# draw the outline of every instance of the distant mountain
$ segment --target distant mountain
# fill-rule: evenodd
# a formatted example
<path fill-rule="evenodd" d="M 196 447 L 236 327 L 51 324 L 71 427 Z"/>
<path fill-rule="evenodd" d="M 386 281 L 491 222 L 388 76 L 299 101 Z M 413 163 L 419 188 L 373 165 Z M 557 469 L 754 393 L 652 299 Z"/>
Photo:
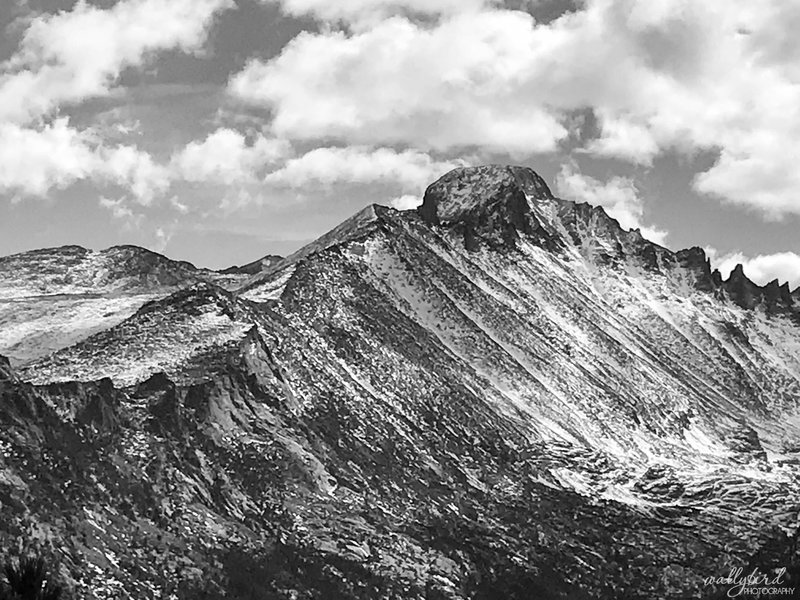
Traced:
<path fill-rule="evenodd" d="M 297 253 L 253 270 L 230 292 L 204 278 L 148 302 L 117 323 L 14 369 L 0 361 L 0 461 L 1 543 L 33 536 L 59 553 L 70 588 L 86 598 L 605 598 L 724 598 L 727 588 L 704 581 L 729 575 L 731 569 L 788 569 L 785 580 L 798 576 L 798 515 L 800 511 L 800 314 L 798 293 L 776 283 L 759 288 L 738 269 L 723 281 L 699 248 L 673 252 L 622 228 L 600 208 L 555 198 L 539 175 L 524 168 L 493 166 L 455 170 L 430 186 L 419 210 L 402 212 L 372 205 Z"/>
<path fill-rule="evenodd" d="M 197 268 L 186 261 L 175 261 L 155 252 L 135 246 L 117 246 L 101 251 L 92 251 L 76 245 L 32 251 L 0 258 L 0 352 L 11 356 L 16 364 L 43 356 L 77 342 L 96 332 L 117 325 L 146 303 L 200 282 L 210 282 L 226 288 L 236 288 L 258 271 L 251 266 L 261 262 L 268 264 L 276 258 L 271 256 L 241 268 L 237 267 L 218 272 Z"/>

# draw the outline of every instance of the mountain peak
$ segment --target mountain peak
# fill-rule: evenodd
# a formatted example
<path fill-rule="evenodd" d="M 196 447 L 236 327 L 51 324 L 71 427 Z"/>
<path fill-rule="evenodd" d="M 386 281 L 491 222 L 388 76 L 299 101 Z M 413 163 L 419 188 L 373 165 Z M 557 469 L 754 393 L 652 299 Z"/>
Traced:
<path fill-rule="evenodd" d="M 481 238 L 492 246 L 513 247 L 520 232 L 531 234 L 541 225 L 536 218 L 532 218 L 529 198 L 549 201 L 554 199 L 544 180 L 530 168 L 509 166 L 490 165 L 486 166 L 461 168 L 450 171 L 427 188 L 421 206 L 416 210 L 422 219 L 432 225 L 454 228 L 463 234 L 466 248 L 476 250 Z"/>
<path fill-rule="evenodd" d="M 478 214 L 486 212 L 501 204 L 515 211 L 520 200 L 528 196 L 539 198 L 553 199 L 552 194 L 543 179 L 530 168 L 514 166 L 489 165 L 485 166 L 458 168 L 449 172 L 428 187 L 418 212 L 422 218 L 431 223 L 439 225 L 450 225 L 472 219 Z"/>

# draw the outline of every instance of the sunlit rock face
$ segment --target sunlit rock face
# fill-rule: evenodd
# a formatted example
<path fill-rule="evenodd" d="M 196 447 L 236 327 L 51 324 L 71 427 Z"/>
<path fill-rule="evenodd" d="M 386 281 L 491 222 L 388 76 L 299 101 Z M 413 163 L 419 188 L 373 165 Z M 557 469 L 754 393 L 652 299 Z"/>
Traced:
<path fill-rule="evenodd" d="M 673 252 L 622 228 L 599 208 L 555 198 L 532 169 L 493 166 L 453 171 L 429 187 L 419 210 L 403 212 L 372 205 L 294 255 L 265 262 L 233 291 L 189 277 L 179 289 L 150 301 L 116 324 L 14 368 L 0 361 L 0 499 L 8 519 L 0 527 L 4 542 L 33 529 L 48 532 L 80 597 L 115 598 L 120 588 L 137 598 L 266 597 L 289 598 L 715 598 L 727 588 L 704 582 L 732 570 L 797 565 L 800 339 L 795 294 L 778 284 L 758 287 L 736 271 L 724 282 L 699 248 Z"/>
<path fill-rule="evenodd" d="M 281 258 L 268 256 L 242 267 L 232 267 L 219 272 L 198 268 L 186 261 L 174 261 L 160 254 L 135 246 L 115 246 L 102 251 L 95 251 L 77 246 L 64 246 L 32 251 L 0 258 L 0 353 L 8 356 L 12 363 L 21 364 L 73 345 L 96 333 L 117 325 L 133 315 L 146 303 L 160 299 L 197 283 L 208 282 L 230 289 L 236 288 Z"/>

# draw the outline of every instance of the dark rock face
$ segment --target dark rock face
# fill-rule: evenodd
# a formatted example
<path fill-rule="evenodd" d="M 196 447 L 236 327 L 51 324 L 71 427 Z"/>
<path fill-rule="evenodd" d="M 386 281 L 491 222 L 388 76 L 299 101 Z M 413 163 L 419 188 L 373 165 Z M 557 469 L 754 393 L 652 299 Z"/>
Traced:
<path fill-rule="evenodd" d="M 552 199 L 552 194 L 542 179 L 530 169 L 515 167 L 488 166 L 471 169 L 458 169 L 449 173 L 427 188 L 418 212 L 422 219 L 430 224 L 453 228 L 463 235 L 465 247 L 469 250 L 477 250 L 482 239 L 494 247 L 514 248 L 519 233 L 532 234 L 539 226 L 529 207 L 528 196 L 547 200 Z"/>
<path fill-rule="evenodd" d="M 678 251 L 675 256 L 677 264 L 690 272 L 693 276 L 696 287 L 701 290 L 709 292 L 714 291 L 717 287 L 713 279 L 710 265 L 710 261 L 707 257 L 704 250 L 698 247 Z"/>
<path fill-rule="evenodd" d="M 12 380 L 16 377 L 11 367 L 11 363 L 7 357 L 0 355 L 0 380 Z"/>
<path fill-rule="evenodd" d="M 796 319 L 800 319 L 800 312 L 797 307 L 797 303 L 789 288 L 788 283 L 780 284 L 778 280 L 773 280 L 764 286 L 760 286 L 751 281 L 744 273 L 743 266 L 739 263 L 731 273 L 728 280 L 720 283 L 719 287 L 723 290 L 726 297 L 740 306 L 749 309 L 759 306 L 771 313 L 780 313 L 787 314 Z"/>
<path fill-rule="evenodd" d="M 699 248 L 674 253 L 621 228 L 600 209 L 553 198 L 531 170 L 491 167 L 453 172 L 432 186 L 419 212 L 369 207 L 307 248 L 276 263 L 235 292 L 197 281 L 145 304 L 123 321 L 20 368 L 16 379 L 0 361 L 0 544 L 7 546 L 37 531 L 62 559 L 70 588 L 78 598 L 184 598 L 545 599 L 616 598 L 672 599 L 724 597 L 728 588 L 705 584 L 706 578 L 727 576 L 732 568 L 769 570 L 798 564 L 796 518 L 800 512 L 799 327 L 786 303 L 786 289 L 774 285 L 753 289 L 738 275 L 723 283 Z"/>
<path fill-rule="evenodd" d="M 522 214 L 528 213 L 527 203 L 519 200 L 527 195 L 544 199 L 552 199 L 552 194 L 542 179 L 532 170 L 519 167 L 486 166 L 482 167 L 457 169 L 450 172 L 428 187 L 418 212 L 427 222 L 437 225 L 450 225 L 470 220 L 479 215 L 486 215 L 494 210 L 505 211 L 512 221 L 521 219 Z"/>
<path fill-rule="evenodd" d="M 744 273 L 743 266 L 739 263 L 731 273 L 728 280 L 725 283 L 725 289 L 733 301 L 739 305 L 748 308 L 753 308 L 757 303 L 760 295 L 758 286 L 748 279 Z"/>

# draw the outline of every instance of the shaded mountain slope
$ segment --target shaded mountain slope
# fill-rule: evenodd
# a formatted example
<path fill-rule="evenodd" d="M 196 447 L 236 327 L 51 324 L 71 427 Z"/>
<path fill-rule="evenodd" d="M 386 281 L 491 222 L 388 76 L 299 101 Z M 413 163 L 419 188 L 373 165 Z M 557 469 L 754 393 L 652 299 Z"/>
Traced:
<path fill-rule="evenodd" d="M 701 249 L 672 252 L 621 228 L 600 209 L 553 198 L 543 181 L 529 169 L 490 167 L 454 171 L 430 187 L 418 212 L 369 207 L 308 247 L 254 276 L 233 295 L 210 284 L 197 285 L 149 304 L 116 326 L 0 378 L 3 457 L 0 466 L 0 500 L 14 512 L 2 533 L 9 540 L 30 530 L 43 531 L 43 543 L 59 547 L 75 590 L 93 590 L 97 598 L 125 597 L 430 598 L 711 598 L 726 590 L 703 585 L 706 577 L 727 575 L 731 568 L 791 566 L 797 562 L 800 341 L 795 295 L 756 286 L 734 273 L 727 282 L 712 271 Z"/>

